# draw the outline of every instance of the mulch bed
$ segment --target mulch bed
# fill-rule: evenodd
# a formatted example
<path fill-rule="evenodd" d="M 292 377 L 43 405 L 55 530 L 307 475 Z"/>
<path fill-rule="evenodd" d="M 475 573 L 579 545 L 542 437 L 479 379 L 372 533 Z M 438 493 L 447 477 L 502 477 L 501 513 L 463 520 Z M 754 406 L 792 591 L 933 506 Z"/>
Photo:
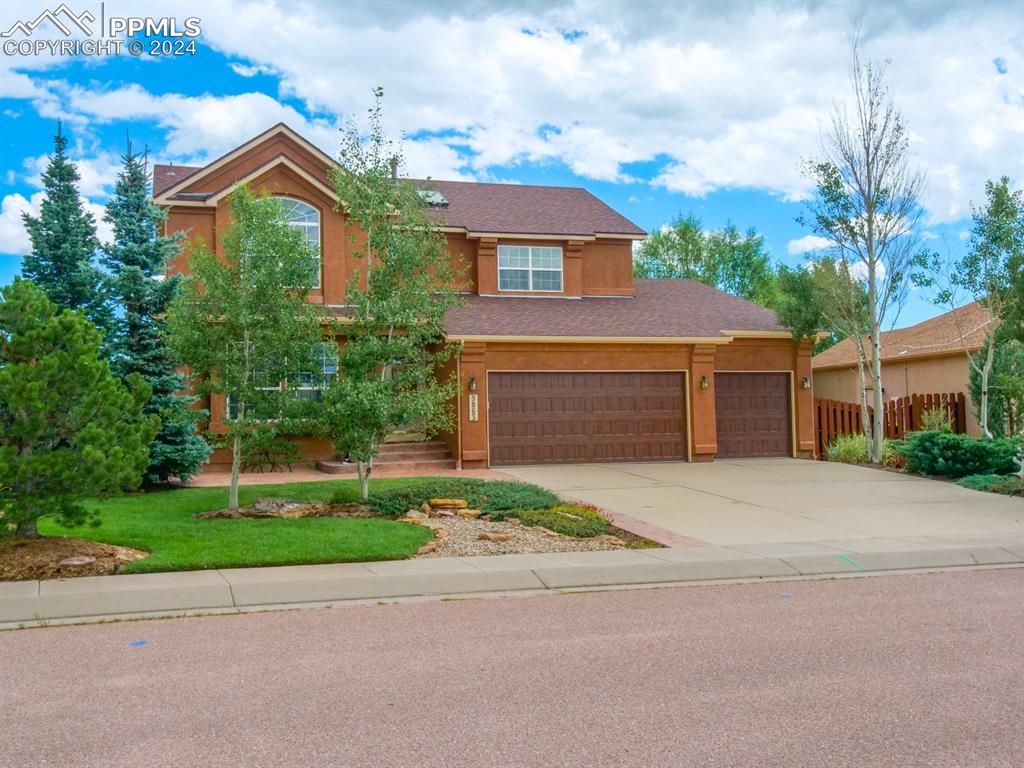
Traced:
<path fill-rule="evenodd" d="M 37 537 L 33 538 L 12 538 L 0 540 L 0 581 L 34 580 L 115 574 L 123 565 L 145 557 L 148 553 L 129 548 L 92 541 L 61 537 Z"/>

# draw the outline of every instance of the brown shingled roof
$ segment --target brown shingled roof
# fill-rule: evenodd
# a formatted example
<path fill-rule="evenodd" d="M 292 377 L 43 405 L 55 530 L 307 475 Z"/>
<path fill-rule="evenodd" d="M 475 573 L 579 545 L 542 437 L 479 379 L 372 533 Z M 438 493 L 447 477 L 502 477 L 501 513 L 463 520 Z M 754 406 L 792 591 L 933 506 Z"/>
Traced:
<path fill-rule="evenodd" d="M 645 236 L 645 231 L 624 217 L 583 188 L 410 179 L 412 183 L 425 190 L 436 190 L 446 198 L 447 206 L 434 208 L 435 217 L 439 224 L 464 228 L 469 232 L 527 234 L 576 235 L 591 237 L 601 234 Z"/>
<path fill-rule="evenodd" d="M 156 197 L 166 190 L 197 172 L 203 169 L 202 167 L 175 165 L 168 165 L 158 164 L 153 166 L 153 196 Z"/>
<path fill-rule="evenodd" d="M 595 237 L 601 235 L 645 236 L 646 232 L 584 189 L 576 187 L 558 187 L 433 180 L 410 179 L 418 188 L 437 191 L 446 198 L 448 204 L 433 209 L 434 218 L 442 225 L 463 228 L 468 232 L 487 233 Z M 153 196 L 158 196 L 206 167 L 155 165 L 153 175 Z M 285 125 L 279 124 L 238 147 L 258 146 L 261 138 L 286 131 L 311 147 L 310 151 L 323 153 Z M 208 189 L 189 195 L 191 199 L 202 199 L 202 193 L 215 193 L 222 190 Z M 210 164 L 217 164 L 236 149 Z"/>
<path fill-rule="evenodd" d="M 987 311 L 980 303 L 975 302 L 910 327 L 881 333 L 881 358 L 883 362 L 892 362 L 915 357 L 963 353 L 965 345 L 970 352 L 981 348 L 989 322 Z M 842 367 L 856 365 L 857 359 L 854 341 L 851 337 L 823 351 L 812 359 L 812 368 L 819 369 Z M 865 348 L 870 352 L 870 347 L 865 336 Z M 965 338 L 961 343 L 961 332 Z"/>
<path fill-rule="evenodd" d="M 786 331 L 770 310 L 693 280 L 656 280 L 636 279 L 635 296 L 622 298 L 586 297 L 582 299 L 468 296 L 466 305 L 449 311 L 446 322 L 447 333 L 453 336 L 490 336 L 700 338 L 724 337 L 726 331 Z"/>

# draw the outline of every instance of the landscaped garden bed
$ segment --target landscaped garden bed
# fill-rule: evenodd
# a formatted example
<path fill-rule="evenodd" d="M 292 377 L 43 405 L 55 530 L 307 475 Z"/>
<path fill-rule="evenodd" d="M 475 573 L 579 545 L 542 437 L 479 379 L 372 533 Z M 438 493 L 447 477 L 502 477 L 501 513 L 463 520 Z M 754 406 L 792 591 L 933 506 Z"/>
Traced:
<path fill-rule="evenodd" d="M 358 481 L 349 480 L 242 487 L 239 513 L 224 511 L 226 493 L 224 488 L 190 488 L 126 495 L 87 503 L 99 515 L 99 524 L 64 527 L 51 518 L 40 519 L 38 540 L 10 539 L 2 542 L 0 580 L 29 579 L 90 575 L 406 559 L 412 557 L 462 556 L 533 552 L 584 551 L 658 545 L 615 528 L 597 509 L 565 504 L 548 490 L 527 483 L 456 478 L 389 479 L 374 480 L 372 493 L 366 505 L 358 502 Z M 424 512 L 423 505 L 443 497 L 459 502 L 455 509 Z M 72 557 L 78 564 L 59 565 Z M 32 542 L 27 549 L 19 542 Z"/>

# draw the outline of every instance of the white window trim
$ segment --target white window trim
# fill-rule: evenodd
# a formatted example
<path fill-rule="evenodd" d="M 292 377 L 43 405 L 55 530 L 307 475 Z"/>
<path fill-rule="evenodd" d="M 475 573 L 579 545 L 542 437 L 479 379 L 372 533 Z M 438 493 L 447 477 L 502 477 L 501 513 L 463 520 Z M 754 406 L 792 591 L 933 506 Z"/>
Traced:
<path fill-rule="evenodd" d="M 304 230 L 316 226 L 318 233 L 317 258 L 318 258 L 317 281 L 313 289 L 319 291 L 322 287 L 322 278 L 324 261 L 323 256 L 323 215 L 320 209 L 305 200 L 285 195 L 278 195 L 277 199 L 298 203 L 307 206 L 316 212 L 317 220 L 315 224 L 308 222 L 289 221 L 288 225 L 294 228 Z"/>
<path fill-rule="evenodd" d="M 498 245 L 496 257 L 498 276 L 498 289 L 500 293 L 564 293 L 564 252 L 562 246 Z M 525 268 L 528 278 L 528 287 L 524 289 L 501 288 L 501 281 L 501 252 L 502 248 L 529 248 L 529 265 Z M 557 270 L 538 268 L 537 271 L 546 272 L 558 272 L 561 286 L 557 289 L 542 289 L 533 287 L 533 251 L 540 248 L 551 249 L 558 249 L 560 266 Z M 504 271 L 524 271 L 524 268 L 515 268 L 505 267 Z"/>

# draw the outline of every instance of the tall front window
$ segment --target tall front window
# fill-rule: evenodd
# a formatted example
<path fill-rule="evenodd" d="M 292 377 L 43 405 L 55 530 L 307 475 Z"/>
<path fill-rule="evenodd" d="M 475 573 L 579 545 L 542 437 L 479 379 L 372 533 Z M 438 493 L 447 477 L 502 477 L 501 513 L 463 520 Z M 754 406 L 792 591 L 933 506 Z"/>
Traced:
<path fill-rule="evenodd" d="M 318 258 L 318 263 L 315 284 L 319 288 L 321 283 L 320 277 L 321 271 L 320 267 L 321 253 L 321 221 L 320 212 L 312 206 L 300 200 L 281 197 L 280 199 L 285 217 L 290 225 L 302 232 L 311 248 L 315 250 Z"/>
<path fill-rule="evenodd" d="M 516 246 L 499 245 L 498 250 L 498 288 L 503 291 L 528 291 L 561 292 L 563 288 L 562 265 L 562 249 L 558 247 Z"/>

